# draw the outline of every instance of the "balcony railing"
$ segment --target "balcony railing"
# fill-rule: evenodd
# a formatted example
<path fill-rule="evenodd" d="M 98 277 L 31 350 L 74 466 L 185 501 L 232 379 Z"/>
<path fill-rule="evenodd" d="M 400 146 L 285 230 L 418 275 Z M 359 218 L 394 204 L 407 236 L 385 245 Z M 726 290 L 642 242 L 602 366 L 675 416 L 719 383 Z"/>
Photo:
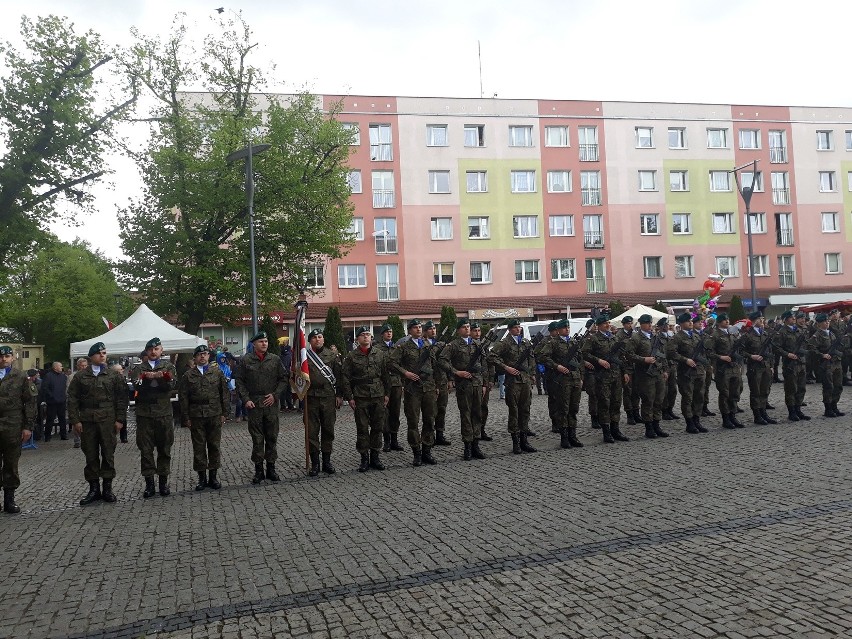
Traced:
<path fill-rule="evenodd" d="M 584 247 L 592 249 L 604 249 L 604 237 L 602 232 L 596 232 L 584 232 Z"/>
<path fill-rule="evenodd" d="M 375 238 L 375 248 L 377 254 L 394 254 L 398 252 L 397 247 L 397 236 L 380 236 Z"/>
<path fill-rule="evenodd" d="M 601 205 L 601 190 L 598 188 L 582 188 L 582 205 L 589 206 L 597 206 Z"/>
<path fill-rule="evenodd" d="M 777 245 L 780 246 L 793 246 L 794 244 L 793 233 L 792 229 L 777 229 L 776 233 Z"/>
<path fill-rule="evenodd" d="M 779 286 L 783 288 L 792 288 L 796 287 L 795 272 L 793 271 L 779 271 Z"/>
<path fill-rule="evenodd" d="M 601 276 L 596 277 L 587 277 L 587 293 L 606 293 L 606 282 L 605 277 Z"/>
<path fill-rule="evenodd" d="M 773 204 L 778 205 L 786 205 L 790 204 L 790 192 L 789 188 L 773 188 L 772 191 Z"/>
<path fill-rule="evenodd" d="M 373 208 L 395 208 L 395 190 L 385 190 L 373 189 Z"/>
<path fill-rule="evenodd" d="M 595 162 L 599 160 L 599 144 L 579 144 L 579 160 L 582 161 Z"/>
<path fill-rule="evenodd" d="M 787 163 L 787 148 L 784 146 L 770 146 L 770 163 Z"/>

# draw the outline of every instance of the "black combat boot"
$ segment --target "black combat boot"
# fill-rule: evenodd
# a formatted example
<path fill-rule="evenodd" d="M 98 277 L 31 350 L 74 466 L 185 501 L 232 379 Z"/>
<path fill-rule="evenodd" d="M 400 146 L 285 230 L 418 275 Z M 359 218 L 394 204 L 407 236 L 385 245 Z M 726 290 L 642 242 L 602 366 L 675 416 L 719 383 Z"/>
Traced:
<path fill-rule="evenodd" d="M 479 439 L 482 441 L 489 441 L 487 442 L 493 441 L 493 438 L 486 433 L 484 425 L 483 427 L 482 425 L 481 432 Z"/>
<path fill-rule="evenodd" d="M 413 465 L 416 467 L 420 467 L 422 464 L 422 450 L 416 447 L 413 451 Z"/>
<path fill-rule="evenodd" d="M 112 479 L 105 478 L 103 481 L 102 500 L 107 503 L 115 503 L 117 500 L 112 488 Z"/>
<path fill-rule="evenodd" d="M 558 428 L 556 423 L 554 422 L 552 422 L 551 428 L 551 432 L 554 433 L 561 433 L 560 429 Z"/>
<path fill-rule="evenodd" d="M 164 475 L 159 475 L 159 492 L 162 497 L 168 496 L 170 493 L 170 488 L 168 482 L 168 476 Z"/>
<path fill-rule="evenodd" d="M 659 420 L 653 420 L 652 423 L 652 427 L 657 437 L 664 438 L 669 436 L 669 434 L 661 429 Z"/>
<path fill-rule="evenodd" d="M 765 409 L 761 409 L 761 416 L 766 423 L 769 424 L 776 424 L 779 422 L 778 421 L 768 415 Z"/>
<path fill-rule="evenodd" d="M 656 433 L 654 432 L 653 427 L 651 422 L 644 422 L 645 430 L 645 437 L 649 439 L 653 439 L 657 437 Z"/>
<path fill-rule="evenodd" d="M 521 454 L 522 452 L 520 445 L 520 438 L 518 433 L 511 433 L 512 445 L 512 450 L 513 454 Z"/>
<path fill-rule="evenodd" d="M 734 407 L 736 408 L 735 413 L 743 413 L 746 411 L 738 406 L 738 405 Z"/>
<path fill-rule="evenodd" d="M 221 488 L 221 484 L 217 478 L 217 469 L 212 469 L 208 471 L 208 485 L 211 489 L 218 490 Z"/>
<path fill-rule="evenodd" d="M 636 425 L 636 421 L 634 417 L 634 415 L 632 411 L 625 411 L 627 419 L 627 424 L 630 425 Z"/>
<path fill-rule="evenodd" d="M 710 411 L 708 406 L 706 404 L 704 407 L 703 405 L 701 416 L 705 417 L 708 416 L 716 416 L 716 413 Z"/>
<path fill-rule="evenodd" d="M 156 494 L 156 489 L 154 480 L 153 476 L 149 477 L 145 477 L 145 489 L 143 493 L 143 498 L 150 498 Z"/>
<path fill-rule="evenodd" d="M 560 447 L 564 449 L 569 449 L 572 447 L 569 436 L 568 429 L 566 428 L 559 431 L 560 435 Z"/>
<path fill-rule="evenodd" d="M 528 430 L 526 433 L 528 437 L 537 437 L 537 433 L 531 430 Z"/>
<path fill-rule="evenodd" d="M 600 424 L 603 436 L 603 441 L 606 443 L 615 443 L 615 439 L 613 437 L 611 433 L 610 426 L 608 423 L 601 422 Z"/>
<path fill-rule="evenodd" d="M 832 404 L 828 402 L 824 402 L 825 410 L 823 416 L 825 417 L 834 418 L 835 414 L 833 410 Z"/>
<path fill-rule="evenodd" d="M 430 446 L 423 445 L 422 452 L 422 462 L 427 465 L 436 465 L 437 462 L 432 455 L 432 450 Z"/>
<path fill-rule="evenodd" d="M 391 448 L 390 447 L 391 438 L 390 433 L 386 432 L 387 433 L 383 433 L 383 452 L 390 452 Z"/>
<path fill-rule="evenodd" d="M 207 476 L 206 471 L 197 471 L 198 477 L 198 482 L 194 489 L 196 491 L 200 491 L 204 490 L 207 486 Z"/>
<path fill-rule="evenodd" d="M 89 480 L 89 490 L 86 496 L 79 502 L 81 506 L 85 506 L 100 500 L 102 496 L 100 488 L 99 480 Z"/>
<path fill-rule="evenodd" d="M 537 452 L 537 449 L 530 445 L 528 440 L 529 434 L 528 432 L 521 432 L 519 437 L 520 445 L 521 450 L 525 453 L 532 453 Z"/>
<path fill-rule="evenodd" d="M 610 425 L 610 432 L 612 437 L 617 441 L 626 442 L 631 440 L 627 437 L 620 431 L 618 422 L 612 422 Z"/>
<path fill-rule="evenodd" d="M 464 442 L 463 459 L 466 461 L 470 461 L 472 458 L 472 442 Z"/>
<path fill-rule="evenodd" d="M 730 413 L 729 416 L 730 421 L 732 425 L 736 428 L 745 428 L 745 425 L 737 419 L 736 413 Z"/>
<path fill-rule="evenodd" d="M 437 430 L 436 432 L 435 445 L 442 446 L 447 446 L 451 445 L 451 441 L 446 438 L 443 430 Z"/>
<path fill-rule="evenodd" d="M 700 417 L 696 415 L 692 418 L 695 426 L 699 432 L 700 433 L 707 433 L 708 429 L 703 426 L 700 421 Z"/>
<path fill-rule="evenodd" d="M 766 406 L 764 410 L 775 410 L 776 407 L 772 405 L 767 401 Z"/>
<path fill-rule="evenodd" d="M 331 453 L 323 452 L 322 455 L 322 472 L 326 474 L 335 474 L 336 470 L 331 461 Z"/>
<path fill-rule="evenodd" d="M 800 421 L 796 411 L 796 407 L 794 406 L 788 406 L 788 420 L 793 422 L 797 422 Z"/>
<path fill-rule="evenodd" d="M 360 464 L 358 468 L 358 472 L 367 472 L 369 468 L 369 453 L 365 452 L 361 452 L 361 460 Z"/>
<path fill-rule="evenodd" d="M 762 413 L 759 409 L 753 409 L 753 420 L 754 424 L 759 425 L 766 425 L 769 423 L 764 420 Z"/>
<path fill-rule="evenodd" d="M 695 425 L 693 418 L 687 417 L 685 418 L 686 426 L 686 433 L 691 434 L 697 434 L 700 432 Z"/>
<path fill-rule="evenodd" d="M 837 401 L 832 404 L 835 415 L 835 416 L 840 417 L 844 416 L 847 414 L 844 412 L 839 411 Z"/>
<path fill-rule="evenodd" d="M 264 468 L 262 463 L 256 463 L 255 466 L 255 473 L 252 479 L 252 484 L 258 484 L 264 481 L 265 477 Z"/>
<path fill-rule="evenodd" d="M 390 438 L 391 436 L 390 451 L 402 451 L 405 449 L 398 443 L 398 433 L 391 433 Z"/>
<path fill-rule="evenodd" d="M 796 414 L 800 420 L 809 421 L 810 421 L 811 418 L 803 413 L 801 410 L 801 406 L 797 406 L 795 407 L 796 411 Z"/>
<path fill-rule="evenodd" d="M 310 458 L 310 463 L 309 476 L 314 477 L 319 475 L 320 469 L 319 456 L 319 452 L 311 450 L 309 454 Z"/>
<path fill-rule="evenodd" d="M 474 459 L 478 459 L 482 460 L 487 458 L 486 457 L 480 448 L 478 440 L 474 440 L 471 444 L 471 457 Z"/>
<path fill-rule="evenodd" d="M 266 478 L 272 481 L 272 482 L 276 482 L 280 481 L 280 478 L 276 471 L 274 462 L 267 462 L 266 467 Z"/>
<path fill-rule="evenodd" d="M 16 514 L 20 513 L 20 508 L 15 502 L 14 496 L 15 492 L 15 488 L 4 488 L 4 512 L 11 514 Z"/>
<path fill-rule="evenodd" d="M 723 413 L 721 414 L 722 418 L 722 427 L 726 429 L 734 429 L 735 427 L 730 420 L 730 419 L 727 413 Z"/>
<path fill-rule="evenodd" d="M 601 424 L 598 420 L 596 416 L 592 415 L 591 417 L 590 415 L 590 427 L 593 429 L 601 429 Z"/>
<path fill-rule="evenodd" d="M 370 468 L 381 471 L 385 471 L 385 467 L 382 463 L 380 459 L 380 452 L 377 448 L 377 450 L 370 450 L 369 457 L 369 464 Z"/>
<path fill-rule="evenodd" d="M 569 441 L 572 447 L 578 448 L 582 448 L 583 446 L 582 442 L 577 438 L 576 433 L 576 427 L 569 427 L 568 430 Z"/>

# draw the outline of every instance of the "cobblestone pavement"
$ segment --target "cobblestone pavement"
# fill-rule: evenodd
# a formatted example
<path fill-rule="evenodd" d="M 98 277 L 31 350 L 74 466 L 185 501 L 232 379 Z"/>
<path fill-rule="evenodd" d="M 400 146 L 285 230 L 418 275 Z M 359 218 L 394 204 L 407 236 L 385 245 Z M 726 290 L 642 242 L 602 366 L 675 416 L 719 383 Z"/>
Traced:
<path fill-rule="evenodd" d="M 462 462 L 457 413 L 451 396 L 449 435 L 454 446 L 435 448 L 438 466 L 413 468 L 409 452 L 382 455 L 389 470 L 358 474 L 351 412 L 345 405 L 339 414 L 335 456 L 338 474 L 308 479 L 303 468 L 303 431 L 298 414 L 282 414 L 278 484 L 251 485 L 250 441 L 245 424 L 228 423 L 223 440 L 223 490 L 195 492 L 188 430 L 178 429 L 173 454 L 172 497 L 143 500 L 136 445 L 119 443 L 115 487 L 120 502 L 81 508 L 76 503 L 85 492 L 82 452 L 56 439 L 22 455 L 21 516 L 0 516 L 0 554 L 6 567 L 0 585 L 0 637 L 467 637 L 823 637 L 852 635 L 852 477 L 847 452 L 852 444 L 851 418 L 823 419 L 818 385 L 808 385 L 810 423 L 787 423 L 780 384 L 772 386 L 778 426 L 751 426 L 735 431 L 721 430 L 719 417 L 703 419 L 712 432 L 693 436 L 683 433 L 683 421 L 662 423 L 672 438 L 646 441 L 641 426 L 623 428 L 634 442 L 605 446 L 581 409 L 582 449 L 562 450 L 546 422 L 546 397 L 534 395 L 533 421 L 539 453 L 513 456 L 505 429 L 506 405 L 492 397 L 487 461 Z M 839 407 L 852 415 L 852 395 L 846 394 Z"/>

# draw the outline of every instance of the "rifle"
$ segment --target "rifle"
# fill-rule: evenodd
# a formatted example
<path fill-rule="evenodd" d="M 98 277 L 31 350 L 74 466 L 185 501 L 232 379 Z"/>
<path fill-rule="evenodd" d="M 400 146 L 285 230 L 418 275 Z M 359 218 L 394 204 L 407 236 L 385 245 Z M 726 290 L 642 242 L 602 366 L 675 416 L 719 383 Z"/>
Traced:
<path fill-rule="evenodd" d="M 657 360 L 661 358 L 665 358 L 665 354 L 659 352 L 659 332 L 655 332 L 651 340 L 650 352 L 650 356 Z M 649 365 L 647 370 L 649 373 L 656 369 L 658 362 L 656 361 Z"/>
<path fill-rule="evenodd" d="M 608 354 L 608 358 L 598 358 L 601 359 L 605 359 L 610 365 L 610 367 L 615 366 L 621 367 L 622 363 L 620 356 L 620 353 L 626 340 L 618 340 Z M 599 368 L 595 370 L 596 374 L 606 370 L 598 364 Z"/>
<path fill-rule="evenodd" d="M 698 343 L 696 345 L 690 358 L 697 363 L 702 365 L 706 365 L 709 363 L 707 358 L 705 354 L 705 350 L 704 339 L 699 335 Z"/>
<path fill-rule="evenodd" d="M 496 329 L 492 328 L 480 342 L 473 356 L 469 362 L 468 366 L 465 370 L 471 374 L 481 372 L 480 360 L 483 354 L 497 338 Z"/>
<path fill-rule="evenodd" d="M 582 334 L 577 333 L 571 338 L 568 351 L 565 357 L 564 363 L 560 364 L 569 369 L 577 367 L 571 364 L 578 352 L 579 352 L 583 342 L 589 334 L 588 331 Z"/>

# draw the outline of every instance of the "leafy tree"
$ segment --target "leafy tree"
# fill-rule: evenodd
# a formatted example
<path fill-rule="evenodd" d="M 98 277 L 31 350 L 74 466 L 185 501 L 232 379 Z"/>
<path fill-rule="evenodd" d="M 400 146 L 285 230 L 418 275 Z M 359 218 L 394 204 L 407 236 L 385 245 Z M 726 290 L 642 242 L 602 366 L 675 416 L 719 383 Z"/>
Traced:
<path fill-rule="evenodd" d="M 745 309 L 744 308 L 741 297 L 738 295 L 733 295 L 730 304 L 728 312 L 729 319 L 733 323 L 746 317 Z"/>
<path fill-rule="evenodd" d="M 438 335 L 443 334 L 445 328 L 449 328 L 446 339 L 450 338 L 455 334 L 457 319 L 457 317 L 453 306 L 442 306 L 440 323 L 438 327 Z"/>
<path fill-rule="evenodd" d="M 398 315 L 392 315 L 387 318 L 386 323 L 390 325 L 393 330 L 393 340 L 396 341 L 401 339 L 407 335 L 407 330 L 401 319 Z"/>
<path fill-rule="evenodd" d="M 20 52 L 7 43 L 0 43 L 0 52 L 5 53 L 6 75 L 0 79 L 0 226 L 0 251 L 7 253 L 11 246 L 24 244 L 36 237 L 41 237 L 50 222 L 61 216 L 73 224 L 76 211 L 89 208 L 93 198 L 87 187 L 107 173 L 102 154 L 110 144 L 114 125 L 136 100 L 134 92 L 125 92 L 111 83 L 108 94 L 99 78 L 113 58 L 97 34 L 90 31 L 78 36 L 69 20 L 50 15 L 34 22 L 25 16 L 22 20 L 20 33 L 26 49 Z M 61 209 L 56 206 L 62 199 L 72 206 Z"/>
<path fill-rule="evenodd" d="M 626 309 L 623 303 L 618 300 L 614 300 L 609 303 L 609 318 L 616 317 L 624 313 Z"/>
<path fill-rule="evenodd" d="M 140 158 L 144 181 L 144 195 L 119 214 L 122 247 L 130 259 L 119 266 L 126 281 L 141 292 L 154 311 L 175 314 L 188 332 L 195 333 L 203 321 L 228 321 L 247 304 L 250 288 L 249 238 L 244 163 L 227 164 L 226 157 L 253 137 L 272 146 L 255 159 L 254 224 L 259 305 L 265 309 L 289 305 L 304 286 L 308 266 L 344 255 L 349 246 L 352 206 L 347 178 L 350 134 L 336 119 L 321 112 L 314 97 L 301 93 L 286 103 L 266 94 L 261 104 L 255 96 L 264 86 L 263 74 L 249 60 L 254 46 L 246 23 L 230 23 L 207 38 L 200 52 L 187 46 L 185 29 L 179 21 L 166 44 L 136 34 L 132 54 L 124 60 L 129 73 L 156 103 L 150 115 L 152 134 L 146 154 Z M 181 93 L 201 83 L 208 94 Z"/>
<path fill-rule="evenodd" d="M 276 324 L 269 315 L 265 315 L 259 325 L 259 330 L 266 332 L 270 346 L 277 354 L 278 334 Z"/>
<path fill-rule="evenodd" d="M 115 293 L 119 292 L 109 262 L 100 254 L 92 251 L 87 244 L 79 241 L 69 244 L 55 240 L 26 258 L 14 261 L 0 278 L 0 295 L 4 301 L 0 308 L 0 325 L 16 330 L 27 343 L 45 344 L 45 354 L 48 361 L 68 359 L 70 342 L 85 340 L 106 331 L 101 317 L 115 314 Z"/>
<path fill-rule="evenodd" d="M 652 307 L 653 309 L 658 311 L 662 313 L 667 313 L 669 312 L 667 308 L 660 300 L 656 301 Z"/>
<path fill-rule="evenodd" d="M 339 310 L 336 306 L 330 306 L 327 311 L 325 322 L 324 331 L 325 344 L 329 346 L 333 345 L 337 347 L 339 353 L 345 355 L 347 350 L 343 332 L 343 326 Z"/>

